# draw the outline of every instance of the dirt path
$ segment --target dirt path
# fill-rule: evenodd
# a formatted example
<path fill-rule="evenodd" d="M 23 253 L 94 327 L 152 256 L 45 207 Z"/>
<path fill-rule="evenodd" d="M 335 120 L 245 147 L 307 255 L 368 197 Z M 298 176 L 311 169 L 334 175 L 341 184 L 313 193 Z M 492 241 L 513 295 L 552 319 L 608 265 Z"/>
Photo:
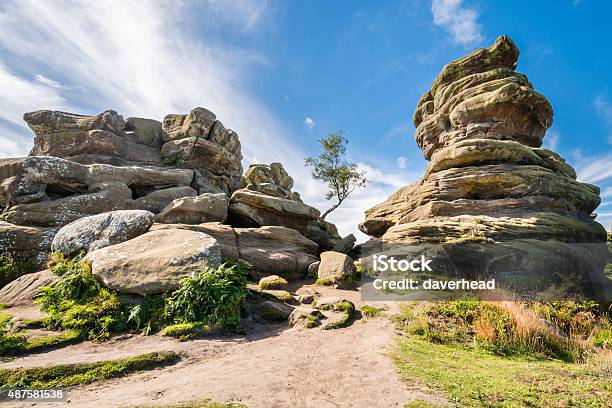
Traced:
<path fill-rule="evenodd" d="M 69 407 L 150 405 L 165 404 L 209 398 L 215 401 L 241 403 L 248 407 L 283 408 L 296 406 L 321 408 L 332 407 L 401 407 L 416 396 L 400 380 L 393 363 L 385 354 L 392 345 L 395 334 L 393 323 L 385 318 L 354 322 L 349 328 L 335 330 L 305 329 L 300 327 L 268 326 L 243 338 L 202 339 L 184 342 L 157 336 L 122 338 L 99 344 L 87 342 L 40 354 L 27 356 L 4 364 L 0 364 L 0 368 L 41 366 L 55 364 L 96 361 L 123 358 L 151 351 L 174 350 L 181 354 L 181 361 L 173 366 L 146 372 L 124 378 L 76 387 L 69 390 Z M 336 290 L 322 295 L 333 295 L 352 298 L 359 307 L 358 294 Z M 29 406 L 22 403 L 13 406 Z M 48 403 L 41 406 L 54 406 Z"/>

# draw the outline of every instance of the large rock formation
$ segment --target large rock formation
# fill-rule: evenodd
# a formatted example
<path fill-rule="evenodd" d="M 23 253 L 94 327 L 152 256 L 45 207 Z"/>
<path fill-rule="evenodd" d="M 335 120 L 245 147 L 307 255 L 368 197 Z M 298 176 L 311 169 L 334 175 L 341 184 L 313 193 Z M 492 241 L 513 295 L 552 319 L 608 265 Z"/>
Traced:
<path fill-rule="evenodd" d="M 284 226 L 304 233 L 309 222 L 318 218 L 321 213 L 315 208 L 304 204 L 297 193 L 291 191 L 293 180 L 286 172 L 280 163 L 273 163 L 269 165 L 261 164 L 251 165 L 243 177 L 240 190 L 235 191 L 232 195 L 229 210 L 230 223 L 244 227 L 277 226 Z"/>
<path fill-rule="evenodd" d="M 229 195 L 241 186 L 241 147 L 236 133 L 224 127 L 209 110 L 197 107 L 187 115 L 167 115 L 162 123 L 151 119 L 135 118 L 124 119 L 114 111 L 107 111 L 95 116 L 87 116 L 48 110 L 25 113 L 24 119 L 36 135 L 33 148 L 28 158 L 0 159 L 0 205 L 3 209 L 0 219 L 0 252 L 10 252 L 20 258 L 32 261 L 38 266 L 43 266 L 54 235 L 60 227 L 85 217 L 118 210 L 145 210 L 157 214 L 165 210 L 161 218 L 173 223 L 184 219 L 188 222 L 199 222 L 225 219 L 228 198 L 215 199 L 220 205 L 209 206 L 208 193 Z"/>
<path fill-rule="evenodd" d="M 419 101 L 414 115 L 415 139 L 429 163 L 424 176 L 414 184 L 402 188 L 382 203 L 366 211 L 366 218 L 359 228 L 365 233 L 380 239 L 382 249 L 413 256 L 426 252 L 441 254 L 452 262 L 441 270 L 456 276 L 467 270 L 497 276 L 509 272 L 529 275 L 566 277 L 565 283 L 573 280 L 587 290 L 596 288 L 605 261 L 604 244 L 606 236 L 604 228 L 594 220 L 593 211 L 600 203 L 598 187 L 576 181 L 576 173 L 558 154 L 540 147 L 546 131 L 552 124 L 553 111 L 545 97 L 534 90 L 526 76 L 515 72 L 519 51 L 510 38 L 501 35 L 490 48 L 478 50 L 446 65 Z M 473 243 L 457 247 L 460 242 Z M 550 269 L 564 266 L 563 271 Z M 475 241 L 492 243 L 476 245 Z"/>

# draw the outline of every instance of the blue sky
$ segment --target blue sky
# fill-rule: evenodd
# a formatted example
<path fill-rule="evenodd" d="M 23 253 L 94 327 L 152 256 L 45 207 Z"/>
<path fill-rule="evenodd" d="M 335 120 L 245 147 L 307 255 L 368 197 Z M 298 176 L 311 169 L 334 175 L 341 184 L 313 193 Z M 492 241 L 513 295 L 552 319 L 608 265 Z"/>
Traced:
<path fill-rule="evenodd" d="M 417 101 L 444 64 L 480 46 L 488 46 L 499 34 L 510 34 L 521 50 L 518 71 L 525 73 L 538 91 L 548 97 L 555 111 L 554 124 L 545 137 L 545 145 L 561 153 L 578 171 L 580 179 L 601 186 L 603 199 L 598 220 L 610 228 L 612 224 L 612 50 L 609 39 L 612 2 L 591 0 L 509 1 L 432 0 L 396 1 L 228 1 L 214 0 L 195 2 L 129 1 L 80 2 L 11 0 L 0 3 L 0 157 L 26 155 L 34 137 L 20 118 L 24 112 L 45 108 L 93 114 L 112 108 L 125 116 L 145 116 L 161 120 L 166 113 L 185 112 L 196 106 L 206 106 L 241 136 L 245 163 L 281 161 L 296 180 L 296 188 L 307 202 L 325 210 L 324 186 L 311 181 L 301 159 L 317 153 L 317 138 L 341 128 L 349 139 L 349 156 L 367 171 L 371 182 L 331 216 L 343 233 L 354 232 L 366 208 L 386 198 L 395 189 L 419 178 L 426 164 L 413 139 L 412 114 Z"/>

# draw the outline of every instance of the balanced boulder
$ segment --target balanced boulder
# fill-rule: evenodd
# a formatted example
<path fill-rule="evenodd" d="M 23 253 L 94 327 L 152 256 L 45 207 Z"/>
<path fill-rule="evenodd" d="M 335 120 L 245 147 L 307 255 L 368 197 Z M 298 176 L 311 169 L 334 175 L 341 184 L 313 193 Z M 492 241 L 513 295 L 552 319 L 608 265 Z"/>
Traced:
<path fill-rule="evenodd" d="M 171 291 L 177 287 L 181 279 L 190 275 L 204 266 L 216 267 L 220 265 L 222 261 L 221 247 L 216 240 L 209 235 L 203 233 L 179 229 L 163 229 L 146 233 L 128 241 L 93 251 L 86 256 L 85 260 L 91 263 L 92 274 L 106 286 L 120 292 L 144 295 Z"/>
<path fill-rule="evenodd" d="M 382 250 L 407 259 L 425 254 L 435 255 L 436 270 L 455 277 L 464 277 L 477 272 L 484 276 L 523 282 L 542 282 L 576 289 L 575 294 L 591 292 L 603 282 L 601 271 L 606 263 L 605 230 L 595 219 L 593 212 L 600 203 L 599 187 L 576 181 L 576 172 L 558 154 L 540 147 L 546 131 L 552 124 L 553 112 L 547 98 L 535 91 L 525 75 L 514 72 L 520 52 L 509 37 L 501 36 L 488 48 L 478 50 L 445 66 L 418 103 L 414 114 L 415 138 L 429 164 L 423 177 L 413 184 L 399 189 L 385 201 L 368 210 L 360 228 L 364 233 L 378 238 Z M 532 284 L 532 289 L 544 286 Z"/>

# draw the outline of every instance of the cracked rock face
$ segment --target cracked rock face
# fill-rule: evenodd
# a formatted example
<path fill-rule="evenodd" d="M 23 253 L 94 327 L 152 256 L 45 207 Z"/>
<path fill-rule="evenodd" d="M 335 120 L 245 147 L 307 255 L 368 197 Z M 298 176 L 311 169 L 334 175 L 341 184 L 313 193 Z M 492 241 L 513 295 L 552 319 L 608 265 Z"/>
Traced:
<path fill-rule="evenodd" d="M 593 244 L 589 251 L 564 251 L 583 258 L 578 263 L 567 260 L 566 265 L 579 265 L 574 272 L 568 271 L 567 276 L 590 276 L 605 265 L 607 255 L 603 248 L 606 237 L 605 229 L 594 220 L 593 212 L 600 203 L 599 187 L 576 181 L 576 172 L 558 154 L 540 147 L 546 131 L 552 124 L 553 112 L 548 100 L 535 90 L 525 75 L 514 72 L 520 52 L 510 38 L 501 35 L 489 48 L 478 50 L 445 66 L 418 103 L 414 115 L 415 139 L 429 163 L 424 176 L 412 185 L 402 187 L 385 201 L 367 210 L 365 220 L 359 225 L 362 232 L 380 239 L 383 251 L 403 246 L 426 245 L 431 252 L 434 245 L 455 245 L 458 241 L 475 238 L 496 243 L 486 247 L 492 257 L 501 256 L 516 259 L 518 264 L 528 265 L 529 257 L 562 259 L 556 244 Z M 485 262 L 476 266 L 494 271 L 497 266 Z M 530 272 L 546 274 L 551 271 L 531 268 Z M 518 244 L 522 240 L 532 240 L 537 243 L 532 245 Z M 469 259 L 467 246 L 462 255 Z"/>

